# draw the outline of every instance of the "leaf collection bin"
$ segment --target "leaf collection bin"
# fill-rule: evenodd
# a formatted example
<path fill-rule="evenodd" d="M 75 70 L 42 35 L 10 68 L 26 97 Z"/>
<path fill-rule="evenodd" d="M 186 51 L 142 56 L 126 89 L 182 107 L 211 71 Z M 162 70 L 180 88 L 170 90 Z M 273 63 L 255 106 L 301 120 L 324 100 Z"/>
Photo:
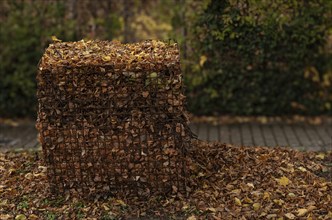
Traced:
<path fill-rule="evenodd" d="M 51 44 L 46 50 L 38 67 L 37 79 L 38 117 L 36 126 L 39 132 L 39 139 L 41 143 L 45 162 L 48 168 L 47 173 L 52 193 L 63 193 L 67 191 L 74 194 L 87 195 L 103 193 L 118 194 L 134 194 L 140 197 L 148 196 L 152 193 L 165 194 L 175 188 L 181 191 L 185 191 L 186 179 L 186 151 L 190 146 L 191 131 L 188 126 L 188 118 L 184 106 L 185 97 L 182 91 L 182 78 L 179 59 L 179 51 L 177 45 L 153 40 L 130 44 L 122 44 L 118 42 L 100 41 L 82 41 L 75 42 L 59 42 Z"/>

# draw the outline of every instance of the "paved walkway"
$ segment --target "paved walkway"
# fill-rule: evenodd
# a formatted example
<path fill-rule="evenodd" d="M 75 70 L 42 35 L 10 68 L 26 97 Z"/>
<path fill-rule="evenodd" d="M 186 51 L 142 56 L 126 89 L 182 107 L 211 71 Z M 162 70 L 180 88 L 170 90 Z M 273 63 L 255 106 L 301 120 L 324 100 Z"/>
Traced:
<path fill-rule="evenodd" d="M 190 125 L 194 133 L 197 134 L 199 139 L 211 141 L 218 141 L 235 145 L 256 146 L 268 146 L 272 147 L 279 146 L 289 147 L 301 150 L 326 151 L 332 151 L 332 124 L 312 125 L 298 123 L 289 125 L 280 123 L 263 124 L 253 123 L 243 123 L 223 125 L 214 125 L 206 123 L 194 123 Z M 0 125 L 0 150 L 25 149 L 38 148 L 39 144 L 37 140 L 37 133 L 33 122 L 26 122 L 18 126 Z"/>
<path fill-rule="evenodd" d="M 313 125 L 303 124 L 291 124 L 273 123 L 269 124 L 247 123 L 224 125 L 213 125 L 205 123 L 200 123 L 198 124 L 191 124 L 191 128 L 194 133 L 197 134 L 200 139 L 212 141 L 219 141 L 236 145 L 253 146 L 267 146 L 274 147 L 276 146 L 289 147 L 301 150 L 320 151 L 332 151 L 332 124 Z"/>

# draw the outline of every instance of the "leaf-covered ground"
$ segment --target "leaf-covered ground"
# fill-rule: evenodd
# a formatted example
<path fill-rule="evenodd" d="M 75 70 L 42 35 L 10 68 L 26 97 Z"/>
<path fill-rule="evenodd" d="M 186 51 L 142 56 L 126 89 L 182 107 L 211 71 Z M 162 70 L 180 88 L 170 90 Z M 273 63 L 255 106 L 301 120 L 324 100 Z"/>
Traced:
<path fill-rule="evenodd" d="M 187 183 L 188 195 L 182 195 L 174 186 L 172 195 L 165 197 L 153 196 L 147 201 L 140 201 L 135 198 L 115 198 L 111 197 L 97 198 L 89 201 L 64 195 L 63 197 L 53 197 L 49 192 L 46 174 L 46 168 L 43 163 L 41 152 L 14 152 L 0 153 L 0 219 L 122 219 L 142 217 L 148 219 L 153 218 L 158 219 L 162 216 L 166 218 L 197 219 L 332 219 L 332 194 L 331 171 L 332 153 L 308 153 L 280 148 L 255 148 L 227 146 L 222 144 L 193 141 L 193 149 L 189 154 L 188 164 L 190 176 Z"/>

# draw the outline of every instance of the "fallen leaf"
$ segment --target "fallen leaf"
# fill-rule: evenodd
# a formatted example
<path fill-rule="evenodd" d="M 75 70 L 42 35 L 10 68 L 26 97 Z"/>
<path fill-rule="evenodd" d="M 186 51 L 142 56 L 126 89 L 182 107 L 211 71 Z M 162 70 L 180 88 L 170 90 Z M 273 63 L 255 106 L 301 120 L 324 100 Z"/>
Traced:
<path fill-rule="evenodd" d="M 270 199 L 270 193 L 268 192 L 264 192 L 263 199 L 264 200 L 265 200 L 269 201 Z"/>
<path fill-rule="evenodd" d="M 27 219 L 25 215 L 24 214 L 20 214 L 16 216 L 15 219 L 16 220 L 26 220 Z"/>
<path fill-rule="evenodd" d="M 5 220 L 12 219 L 12 216 L 8 214 L 0 214 L 0 218 L 1 220 Z"/>
<path fill-rule="evenodd" d="M 126 206 L 128 205 L 122 200 L 118 199 L 119 200 L 116 200 L 117 205 Z"/>
<path fill-rule="evenodd" d="M 284 176 L 279 179 L 278 180 L 277 178 L 279 185 L 283 186 L 287 186 L 290 182 L 290 180 L 286 177 Z"/>
<path fill-rule="evenodd" d="M 215 213 L 213 212 L 216 212 L 216 209 L 212 207 L 210 207 L 205 210 L 208 211 Z"/>
<path fill-rule="evenodd" d="M 36 220 L 40 218 L 36 215 L 34 214 L 30 214 L 32 215 L 29 215 L 28 219 L 31 220 Z"/>
<path fill-rule="evenodd" d="M 55 42 L 61 42 L 63 41 L 57 38 L 57 37 L 53 35 L 54 36 L 51 36 L 52 41 Z"/>
<path fill-rule="evenodd" d="M 324 153 L 320 153 L 316 155 L 315 158 L 322 160 L 324 160 L 325 156 L 325 154 Z"/>
<path fill-rule="evenodd" d="M 307 171 L 306 168 L 305 168 L 301 166 L 301 167 L 298 168 L 300 171 L 305 172 Z"/>
<path fill-rule="evenodd" d="M 196 220 L 197 218 L 193 215 L 189 217 L 188 216 L 187 220 Z"/>
<path fill-rule="evenodd" d="M 297 212 L 297 216 L 300 217 L 305 216 L 308 212 L 308 210 L 304 208 L 302 209 L 298 209 Z"/>
<path fill-rule="evenodd" d="M 275 214 L 268 214 L 266 217 L 266 219 L 274 219 L 278 216 Z"/>
<path fill-rule="evenodd" d="M 203 66 L 206 61 L 207 61 L 207 57 L 204 55 L 203 54 L 200 58 L 200 63 L 199 61 L 201 67 L 202 66 Z"/>
<path fill-rule="evenodd" d="M 254 184 L 250 183 L 247 183 L 248 186 L 254 188 Z"/>
<path fill-rule="evenodd" d="M 296 197 L 297 196 L 293 193 L 289 193 L 288 196 L 289 197 L 294 198 L 292 197 Z"/>
<path fill-rule="evenodd" d="M 147 98 L 149 94 L 149 92 L 148 91 L 144 91 L 143 93 L 142 91 L 142 96 L 145 98 Z"/>
<path fill-rule="evenodd" d="M 287 219 L 291 219 L 291 220 L 295 219 L 296 216 L 294 214 L 290 213 L 286 213 L 285 216 Z"/>
<path fill-rule="evenodd" d="M 278 205 L 280 206 L 285 203 L 284 202 L 282 199 L 274 199 L 273 202 Z"/>
<path fill-rule="evenodd" d="M 253 206 L 254 210 L 256 211 L 260 209 L 261 205 L 260 203 L 254 203 Z"/>
<path fill-rule="evenodd" d="M 234 199 L 236 205 L 241 206 L 242 204 L 241 200 L 236 197 Z"/>
<path fill-rule="evenodd" d="M 104 61 L 110 61 L 111 59 L 111 57 L 109 56 L 103 56 L 102 59 Z"/>
<path fill-rule="evenodd" d="M 110 209 L 107 204 L 103 203 L 102 206 L 105 211 L 109 211 Z"/>
<path fill-rule="evenodd" d="M 247 197 L 245 197 L 244 200 L 245 203 L 253 203 L 253 200 Z"/>

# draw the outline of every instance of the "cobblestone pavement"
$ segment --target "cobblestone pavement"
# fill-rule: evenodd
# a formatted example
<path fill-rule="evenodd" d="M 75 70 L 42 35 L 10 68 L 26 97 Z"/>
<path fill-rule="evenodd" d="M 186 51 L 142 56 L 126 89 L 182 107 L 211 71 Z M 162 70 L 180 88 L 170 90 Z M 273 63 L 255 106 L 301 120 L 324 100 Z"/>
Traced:
<path fill-rule="evenodd" d="M 266 146 L 273 147 L 278 146 L 289 147 L 301 150 L 322 151 L 332 151 L 332 124 L 327 123 L 319 125 L 297 124 L 291 124 L 273 123 L 269 124 L 247 123 L 242 123 L 223 125 L 214 125 L 206 123 L 194 123 L 190 125 L 193 132 L 198 135 L 198 138 L 202 140 L 215 141 L 237 145 L 252 146 Z M 29 149 L 35 149 L 39 147 L 39 144 L 37 140 L 37 133 L 33 122 L 27 122 L 19 125 L 18 126 L 0 125 L 0 150 Z"/>
<path fill-rule="evenodd" d="M 205 123 L 199 123 L 197 124 L 191 124 L 191 128 L 194 133 L 197 134 L 199 139 L 213 141 L 219 141 L 236 145 L 253 146 L 262 146 L 277 147 L 275 146 L 289 147 L 301 150 L 318 151 L 332 151 L 332 124 L 311 125 L 305 124 L 291 124 L 273 123 L 269 124 L 247 123 L 224 125 L 213 125 Z"/>

